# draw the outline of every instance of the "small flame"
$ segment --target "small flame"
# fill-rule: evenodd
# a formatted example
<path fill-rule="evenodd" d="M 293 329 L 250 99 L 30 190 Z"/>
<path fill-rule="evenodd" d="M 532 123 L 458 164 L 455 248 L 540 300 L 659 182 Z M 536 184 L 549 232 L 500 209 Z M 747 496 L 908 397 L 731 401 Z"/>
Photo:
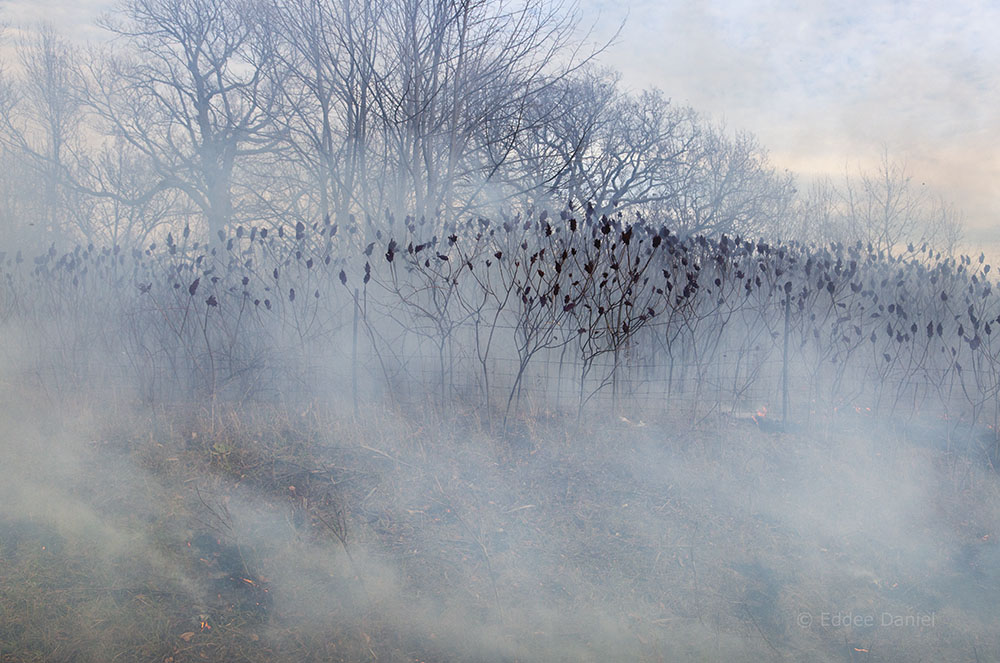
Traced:
<path fill-rule="evenodd" d="M 242 581 L 252 586 L 256 586 L 256 583 L 251 579 L 247 578 L 243 577 L 245 578 L 241 578 Z"/>
<path fill-rule="evenodd" d="M 762 405 L 752 417 L 754 422 L 758 423 L 766 417 L 767 411 L 767 407 Z"/>

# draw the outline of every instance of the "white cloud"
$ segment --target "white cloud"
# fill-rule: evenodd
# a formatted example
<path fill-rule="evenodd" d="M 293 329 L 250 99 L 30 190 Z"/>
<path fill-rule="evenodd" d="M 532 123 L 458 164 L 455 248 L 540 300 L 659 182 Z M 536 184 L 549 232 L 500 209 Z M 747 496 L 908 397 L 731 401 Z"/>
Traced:
<path fill-rule="evenodd" d="M 0 22 L 6 23 L 15 30 L 28 28 L 41 22 L 51 23 L 67 35 L 82 41 L 101 38 L 102 32 L 95 24 L 95 20 L 102 12 L 110 10 L 114 4 L 113 0 L 8 0 L 0 4 Z"/>
<path fill-rule="evenodd" d="M 618 11 L 631 13 L 620 40 L 607 54 L 608 61 L 625 72 L 625 82 L 635 87 L 658 86 L 678 102 L 690 103 L 701 111 L 757 133 L 779 163 L 804 172 L 842 172 L 846 165 L 876 159 L 881 143 L 909 162 L 912 170 L 942 188 L 968 212 L 970 224 L 990 225 L 997 200 L 1000 163 L 994 146 L 1000 142 L 1000 74 L 994 64 L 1000 60 L 1000 6 L 985 1 L 931 2 L 787 2 L 747 0 L 685 1 L 666 4 L 652 0 L 634 0 Z M 594 16 L 594 8 L 602 6 L 605 21 L 617 20 L 613 5 L 586 0 L 580 5 L 586 16 Z"/>
<path fill-rule="evenodd" d="M 599 20 L 594 38 L 609 38 L 628 15 L 620 40 L 605 53 L 603 61 L 624 71 L 626 85 L 637 88 L 657 86 L 677 102 L 689 103 L 702 112 L 758 134 L 777 163 L 803 173 L 842 172 L 845 166 L 876 160 L 882 143 L 908 162 L 912 171 L 942 189 L 966 211 L 971 226 L 991 227 L 1000 202 L 1000 158 L 995 147 L 1000 143 L 1000 39 L 1000 6 L 990 0 L 921 1 L 735 0 L 615 0 L 578 0 L 585 22 Z M 0 6 L 0 19 L 18 27 L 46 20 L 81 40 L 101 37 L 93 19 L 113 5 L 112 0 L 9 0 Z"/>

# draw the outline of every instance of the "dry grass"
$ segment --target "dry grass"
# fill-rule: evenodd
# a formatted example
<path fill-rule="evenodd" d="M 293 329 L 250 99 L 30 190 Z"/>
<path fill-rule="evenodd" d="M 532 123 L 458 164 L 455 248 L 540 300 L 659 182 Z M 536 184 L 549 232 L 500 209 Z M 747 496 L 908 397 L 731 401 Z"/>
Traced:
<path fill-rule="evenodd" d="M 514 443 L 484 434 L 471 411 L 453 411 L 446 420 L 372 408 L 359 421 L 308 402 L 294 407 L 261 406 L 119 415 L 114 423 L 91 424 L 71 473 L 59 476 L 63 498 L 85 505 L 94 526 L 69 527 L 53 497 L 48 509 L 3 510 L 0 522 L 0 661 L 194 661 L 863 660 L 991 660 L 999 653 L 992 594 L 999 586 L 993 541 L 1000 526 L 1000 495 L 993 472 L 892 438 L 864 442 L 847 426 L 814 434 L 766 435 L 746 421 L 719 418 L 693 430 L 676 421 L 590 420 L 584 430 L 555 413 L 537 412 L 518 424 Z M 847 613 L 881 620 L 883 615 L 932 615 L 934 624 L 915 627 L 833 624 L 830 616 Z"/>

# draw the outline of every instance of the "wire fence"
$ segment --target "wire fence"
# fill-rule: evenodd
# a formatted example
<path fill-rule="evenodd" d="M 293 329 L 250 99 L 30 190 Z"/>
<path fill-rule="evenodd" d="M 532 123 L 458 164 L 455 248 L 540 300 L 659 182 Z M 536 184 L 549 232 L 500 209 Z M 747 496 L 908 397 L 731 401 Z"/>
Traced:
<path fill-rule="evenodd" d="M 568 221 L 562 230 L 535 226 L 490 235 L 483 224 L 421 243 L 375 238 L 361 250 L 353 242 L 335 245 L 333 226 L 278 233 L 238 233 L 217 246 L 171 244 L 144 252 L 80 249 L 60 255 L 54 250 L 25 264 L 6 258 L 1 319 L 5 328 L 8 373 L 31 378 L 61 396 L 104 389 L 150 402 L 322 398 L 353 404 L 388 402 L 410 407 L 446 408 L 457 400 L 477 407 L 491 422 L 546 408 L 582 415 L 597 410 L 636 420 L 668 412 L 698 419 L 717 412 L 767 416 L 795 422 L 818 408 L 858 408 L 880 414 L 942 416 L 995 430 L 1000 416 L 1000 332 L 1000 301 L 987 278 L 989 265 L 972 268 L 971 262 L 890 259 L 853 247 L 770 246 L 737 240 L 677 239 L 660 228 L 594 225 L 585 232 Z"/>
<path fill-rule="evenodd" d="M 864 360 L 838 365 L 812 347 L 793 343 L 786 357 L 784 336 L 761 335 L 766 342 L 746 342 L 751 337 L 744 328 L 711 343 L 712 352 L 699 355 L 697 345 L 678 342 L 666 350 L 656 337 L 669 327 L 652 325 L 617 354 L 607 352 L 583 363 L 578 346 L 562 338 L 528 357 L 519 356 L 512 338 L 517 325 L 496 326 L 512 336 L 495 340 L 486 357 L 476 344 L 477 330 L 473 325 L 454 325 L 445 345 L 405 327 L 388 333 L 358 311 L 355 317 L 345 317 L 334 331 L 304 344 L 279 340 L 277 335 L 234 344 L 227 355 L 217 348 L 214 360 L 204 347 L 193 350 L 144 343 L 140 353 L 124 337 L 102 336 L 84 326 L 48 325 L 31 330 L 17 346 L 25 374 L 59 398 L 104 392 L 107 399 L 137 398 L 149 402 L 208 399 L 253 400 L 320 398 L 354 407 L 386 402 L 410 409 L 441 409 L 458 402 L 480 409 L 483 418 L 499 421 L 528 412 L 552 411 L 585 417 L 592 412 L 612 413 L 635 422 L 681 416 L 696 422 L 714 414 L 765 417 L 773 421 L 801 422 L 817 410 L 838 408 L 869 412 L 875 415 L 946 417 L 968 420 L 975 404 L 966 385 L 948 368 L 919 366 L 908 371 L 902 363 L 885 368 Z M 8 357 L 7 366 L 19 363 Z"/>

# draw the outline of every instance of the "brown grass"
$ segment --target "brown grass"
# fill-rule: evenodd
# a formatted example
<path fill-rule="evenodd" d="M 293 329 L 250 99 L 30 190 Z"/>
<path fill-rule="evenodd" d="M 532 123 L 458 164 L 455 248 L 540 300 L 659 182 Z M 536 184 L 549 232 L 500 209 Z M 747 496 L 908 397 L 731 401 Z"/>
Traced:
<path fill-rule="evenodd" d="M 360 422 L 311 402 L 299 406 L 164 410 L 153 414 L 120 414 L 114 422 L 84 417 L 73 473 L 59 477 L 61 494 L 86 506 L 99 530 L 69 526 L 58 505 L 17 516 L 9 506 L 0 517 L 0 661 L 185 661 L 920 660 L 990 660 L 999 651 L 988 592 L 997 588 L 997 573 L 987 568 L 1000 522 L 1000 493 L 993 473 L 898 439 L 861 440 L 849 426 L 796 435 L 765 435 L 750 422 L 719 418 L 693 430 L 676 421 L 591 420 L 584 431 L 559 414 L 539 412 L 519 423 L 515 442 L 494 439 L 480 429 L 471 410 L 433 419 L 379 408 L 364 409 Z M 831 624 L 825 613 L 933 615 L 934 625 L 914 628 Z"/>

